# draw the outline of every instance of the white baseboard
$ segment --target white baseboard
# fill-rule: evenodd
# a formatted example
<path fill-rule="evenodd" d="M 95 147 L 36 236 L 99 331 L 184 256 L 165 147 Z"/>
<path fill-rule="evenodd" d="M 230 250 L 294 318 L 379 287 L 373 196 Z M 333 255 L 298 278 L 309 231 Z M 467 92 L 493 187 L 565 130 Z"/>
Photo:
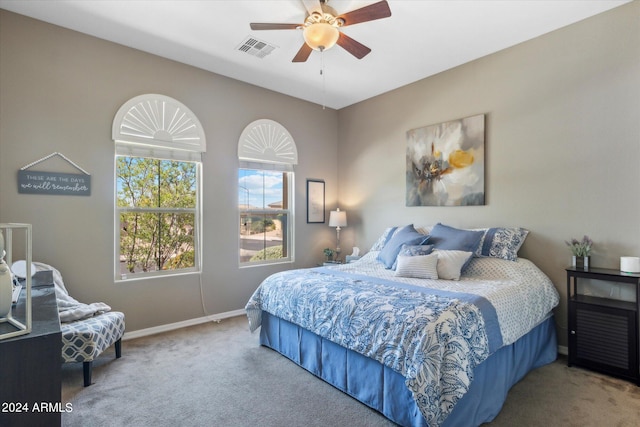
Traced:
<path fill-rule="evenodd" d="M 241 309 L 217 314 L 203 317 L 191 319 L 179 322 L 148 328 L 124 333 L 123 340 L 133 339 L 170 331 L 190 326 L 198 325 L 206 322 L 217 321 L 246 314 L 246 310 Z M 567 356 L 569 347 L 558 345 L 558 353 Z"/>
<path fill-rule="evenodd" d="M 133 339 L 170 331 L 190 326 L 197 325 L 208 322 L 218 322 L 223 319 L 234 317 L 247 314 L 244 309 L 239 309 L 237 310 L 231 311 L 183 321 L 149 328 L 137 330 L 130 332 L 125 332 L 122 339 L 125 340 Z"/>

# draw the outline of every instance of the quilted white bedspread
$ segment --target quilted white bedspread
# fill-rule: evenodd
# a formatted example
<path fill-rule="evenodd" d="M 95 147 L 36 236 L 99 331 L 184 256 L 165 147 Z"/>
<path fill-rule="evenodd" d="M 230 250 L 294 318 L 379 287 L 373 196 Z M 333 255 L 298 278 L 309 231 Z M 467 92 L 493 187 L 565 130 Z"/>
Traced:
<path fill-rule="evenodd" d="M 459 281 L 445 280 L 433 280 L 395 277 L 393 270 L 387 270 L 376 258 L 379 251 L 371 251 L 354 263 L 338 265 L 330 268 L 346 272 L 362 274 L 434 289 L 475 294 L 486 298 L 494 307 L 497 313 L 504 345 L 510 345 L 524 335 L 546 318 L 550 312 L 559 302 L 559 295 L 551 280 L 532 262 L 524 258 L 518 258 L 515 262 L 496 258 L 472 258 Z"/>

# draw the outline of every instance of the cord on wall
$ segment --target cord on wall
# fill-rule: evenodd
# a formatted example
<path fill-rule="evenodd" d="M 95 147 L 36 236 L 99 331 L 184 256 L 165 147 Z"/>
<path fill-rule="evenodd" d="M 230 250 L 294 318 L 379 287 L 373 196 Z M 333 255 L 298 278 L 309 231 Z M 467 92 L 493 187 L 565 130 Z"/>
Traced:
<path fill-rule="evenodd" d="M 208 314 L 204 301 L 203 283 L 202 280 L 202 273 L 201 271 L 198 275 L 199 279 L 200 293 L 201 301 L 203 312 L 206 317 L 210 317 L 213 315 L 209 313 Z M 220 324 L 222 319 L 218 318 L 210 318 L 211 321 Z"/>

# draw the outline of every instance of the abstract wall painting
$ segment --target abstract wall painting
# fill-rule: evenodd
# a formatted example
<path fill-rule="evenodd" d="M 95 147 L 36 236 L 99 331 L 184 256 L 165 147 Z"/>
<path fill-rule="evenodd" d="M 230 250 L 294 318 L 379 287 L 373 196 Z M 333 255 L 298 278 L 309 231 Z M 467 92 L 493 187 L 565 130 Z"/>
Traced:
<path fill-rule="evenodd" d="M 485 205 L 484 175 L 485 171 L 485 115 L 482 114 L 407 131 L 406 172 L 406 206 L 462 206 Z"/>

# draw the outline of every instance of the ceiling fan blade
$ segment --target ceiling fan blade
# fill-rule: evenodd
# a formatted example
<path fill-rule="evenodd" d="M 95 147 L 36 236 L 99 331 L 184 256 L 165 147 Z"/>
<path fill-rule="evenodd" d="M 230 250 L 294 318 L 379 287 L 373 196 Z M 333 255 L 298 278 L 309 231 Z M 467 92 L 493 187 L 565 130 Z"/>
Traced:
<path fill-rule="evenodd" d="M 337 17 L 344 21 L 343 27 L 369 21 L 385 18 L 391 16 L 391 11 L 387 2 L 384 0 L 365 7 L 348 12 Z"/>
<path fill-rule="evenodd" d="M 340 33 L 337 43 L 339 45 L 357 58 L 361 59 L 369 53 L 371 52 L 371 49 L 353 39 L 341 32 Z"/>
<path fill-rule="evenodd" d="M 299 24 L 275 23 L 251 23 L 250 26 L 252 30 L 281 30 L 296 29 L 302 26 Z"/>
<path fill-rule="evenodd" d="M 307 60 L 311 53 L 313 49 L 305 43 L 304 43 L 292 61 L 293 62 L 304 62 Z"/>

